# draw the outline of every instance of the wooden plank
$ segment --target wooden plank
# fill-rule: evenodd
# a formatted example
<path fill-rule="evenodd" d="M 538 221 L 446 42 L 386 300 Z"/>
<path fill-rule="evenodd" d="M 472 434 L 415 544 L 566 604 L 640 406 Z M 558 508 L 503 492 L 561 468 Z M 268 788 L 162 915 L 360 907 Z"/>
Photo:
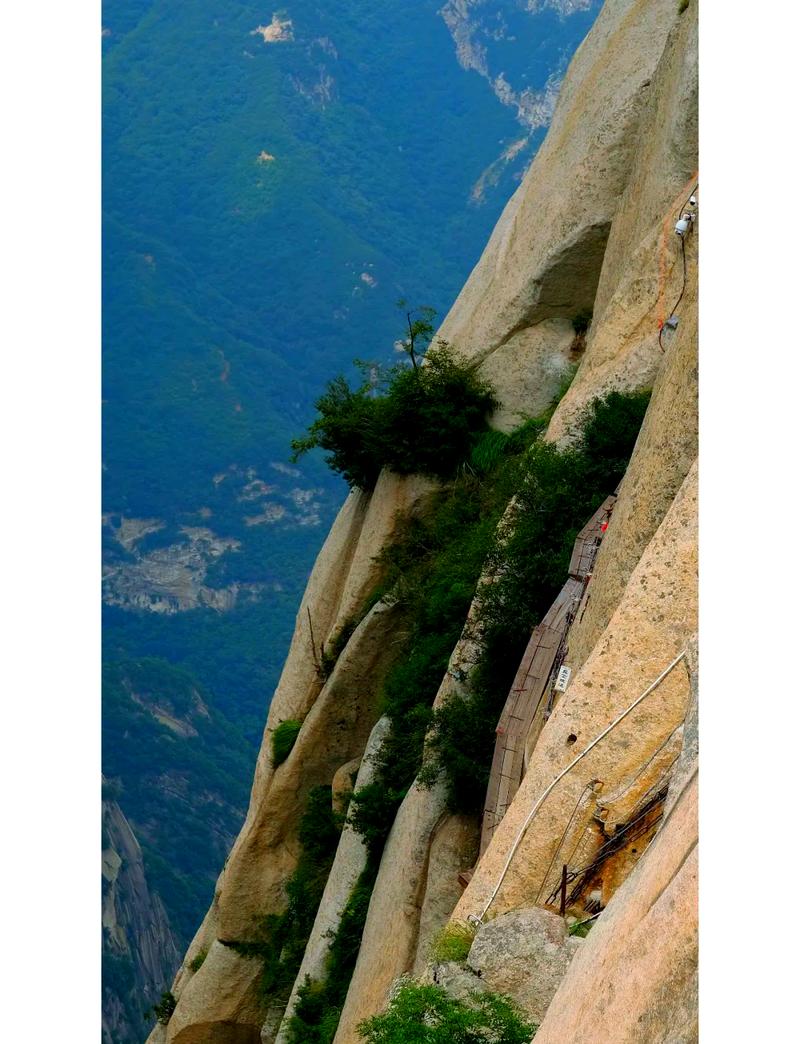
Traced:
<path fill-rule="evenodd" d="M 567 618 L 567 601 L 562 599 L 563 605 L 556 608 L 560 626 L 558 630 L 542 624 L 535 628 L 525 656 L 528 668 L 523 678 L 518 674 L 501 717 L 492 765 L 485 808 L 491 815 L 485 816 L 481 839 L 481 854 L 488 846 L 497 824 L 514 797 L 521 781 L 524 762 L 525 741 L 534 714 L 544 693 L 562 638 Z"/>
<path fill-rule="evenodd" d="M 521 661 L 499 720 L 483 818 L 480 849 L 481 854 L 485 851 L 497 826 L 514 797 L 524 774 L 526 745 L 531 740 L 535 743 L 548 717 L 548 707 L 554 667 L 572 622 L 585 595 L 586 587 L 604 532 L 604 525 L 609 519 L 616 500 L 616 492 L 605 500 L 578 534 L 571 556 L 568 579 L 540 624 L 535 627 Z"/>
<path fill-rule="evenodd" d="M 610 517 L 617 495 L 612 495 L 606 499 L 579 533 L 575 541 L 568 571 L 571 576 L 582 579 L 591 571 L 597 551 L 603 535 L 603 524 L 607 522 Z"/>

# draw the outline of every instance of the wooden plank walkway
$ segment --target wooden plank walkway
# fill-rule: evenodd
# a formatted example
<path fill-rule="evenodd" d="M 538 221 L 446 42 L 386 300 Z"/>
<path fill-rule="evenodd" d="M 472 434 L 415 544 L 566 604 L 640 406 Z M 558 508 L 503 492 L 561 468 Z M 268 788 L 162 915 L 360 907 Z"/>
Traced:
<path fill-rule="evenodd" d="M 608 497 L 592 516 L 577 536 L 574 546 L 568 572 L 570 576 L 580 579 L 584 579 L 590 575 L 597 552 L 615 504 L 617 497 L 616 493 Z"/>
<path fill-rule="evenodd" d="M 600 544 L 616 499 L 616 494 L 607 498 L 576 537 L 569 568 L 569 577 L 547 614 L 533 631 L 497 726 L 497 736 L 483 816 L 480 853 L 484 852 L 518 789 L 525 769 L 525 749 L 531 739 L 535 742 L 554 706 L 555 694 L 553 690 L 555 675 L 563 660 L 568 633 L 583 598 Z"/>

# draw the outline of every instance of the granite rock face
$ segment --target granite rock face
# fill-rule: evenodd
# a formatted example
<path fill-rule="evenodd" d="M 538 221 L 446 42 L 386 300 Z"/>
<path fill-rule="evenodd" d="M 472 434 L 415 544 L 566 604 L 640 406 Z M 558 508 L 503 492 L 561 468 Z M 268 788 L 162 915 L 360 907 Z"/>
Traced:
<path fill-rule="evenodd" d="M 695 17 L 687 13 L 676 21 L 665 40 L 662 52 L 648 85 L 632 153 L 630 172 L 612 221 L 584 355 L 575 378 L 551 422 L 549 437 L 558 442 L 568 440 L 582 411 L 597 393 L 614 388 L 635 389 L 653 386 L 653 381 L 670 382 L 682 372 L 674 363 L 669 379 L 665 373 L 665 358 L 678 355 L 689 365 L 689 372 L 676 394 L 680 401 L 674 415 L 687 421 L 694 417 L 684 442 L 696 436 L 696 361 L 693 369 L 685 354 L 696 346 L 696 296 L 698 235 L 692 233 L 682 241 L 674 232 L 674 225 L 691 192 L 698 189 L 697 107 L 698 103 L 697 28 Z M 659 324 L 669 317 L 684 285 L 682 243 L 686 253 L 686 293 L 677 310 L 679 322 L 676 334 L 665 328 L 659 344 Z M 695 455 L 689 450 L 683 473 Z"/>
<path fill-rule="evenodd" d="M 548 319 L 570 320 L 579 312 L 592 309 L 611 226 L 632 168 L 638 134 L 649 86 L 677 12 L 671 0 L 608 0 L 572 61 L 562 86 L 548 133 L 528 173 L 502 215 L 481 258 L 443 324 L 440 335 L 470 357 L 480 359 L 504 349 L 514 336 Z"/>
<path fill-rule="evenodd" d="M 103 1044 L 111 1044 L 121 1036 L 140 1032 L 141 1010 L 157 1000 L 164 985 L 172 976 L 179 957 L 166 912 L 159 898 L 148 889 L 140 844 L 116 801 L 106 799 L 103 803 L 102 902 L 103 952 L 105 961 L 117 962 L 130 970 L 126 981 L 119 976 L 104 983 L 104 1016 L 102 1030 Z"/>

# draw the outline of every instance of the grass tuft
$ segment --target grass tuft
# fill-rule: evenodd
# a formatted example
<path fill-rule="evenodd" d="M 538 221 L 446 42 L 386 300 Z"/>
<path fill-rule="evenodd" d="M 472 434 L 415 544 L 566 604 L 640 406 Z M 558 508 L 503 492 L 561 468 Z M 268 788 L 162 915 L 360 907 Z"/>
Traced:
<path fill-rule="evenodd" d="M 273 766 L 277 767 L 287 759 L 292 750 L 303 723 L 292 719 L 287 719 L 277 726 L 272 735 L 272 756 Z"/>
<path fill-rule="evenodd" d="M 436 938 L 431 948 L 431 959 L 438 962 L 450 962 L 465 963 L 476 933 L 476 927 L 470 924 L 461 922 L 454 922 L 445 926 Z"/>

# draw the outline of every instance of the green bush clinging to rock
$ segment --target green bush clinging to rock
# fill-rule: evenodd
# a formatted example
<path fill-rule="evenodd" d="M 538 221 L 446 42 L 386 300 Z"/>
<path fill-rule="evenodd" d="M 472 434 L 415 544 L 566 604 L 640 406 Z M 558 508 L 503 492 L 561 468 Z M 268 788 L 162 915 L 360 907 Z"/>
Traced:
<path fill-rule="evenodd" d="M 358 955 L 372 891 L 379 864 L 378 858 L 370 858 L 351 893 L 331 942 L 327 957 L 323 982 L 314 982 L 308 976 L 298 992 L 297 1002 L 289 1022 L 287 1044 L 329 1044 L 333 1041 Z"/>
<path fill-rule="evenodd" d="M 492 386 L 461 361 L 447 344 L 440 342 L 425 355 L 425 365 L 410 367 L 399 365 L 386 369 L 360 364 L 367 377 L 360 387 L 353 389 L 342 375 L 332 380 L 316 403 L 318 414 L 305 437 L 292 441 L 293 460 L 316 447 L 328 452 L 326 460 L 331 469 L 341 474 L 351 486 L 371 491 L 383 467 L 400 474 L 420 473 L 443 479 L 450 478 L 469 455 L 480 434 L 487 430 L 487 416 L 497 405 Z"/>
<path fill-rule="evenodd" d="M 528 1044 L 537 1029 L 506 997 L 492 993 L 473 994 L 469 1003 L 453 999 L 439 986 L 409 982 L 401 987 L 392 999 L 386 1012 L 365 1021 L 359 1028 L 359 1033 L 368 1044 L 483 1044 Z"/>
<path fill-rule="evenodd" d="M 160 1000 L 152 1006 L 150 1010 L 157 1020 L 160 1025 L 167 1025 L 176 1008 L 177 1002 L 171 991 L 167 990 L 162 992 Z"/>
<path fill-rule="evenodd" d="M 431 948 L 431 959 L 438 962 L 453 962 L 462 963 L 466 960 L 476 933 L 476 928 L 473 924 L 454 922 L 444 926 L 436 938 Z"/>

